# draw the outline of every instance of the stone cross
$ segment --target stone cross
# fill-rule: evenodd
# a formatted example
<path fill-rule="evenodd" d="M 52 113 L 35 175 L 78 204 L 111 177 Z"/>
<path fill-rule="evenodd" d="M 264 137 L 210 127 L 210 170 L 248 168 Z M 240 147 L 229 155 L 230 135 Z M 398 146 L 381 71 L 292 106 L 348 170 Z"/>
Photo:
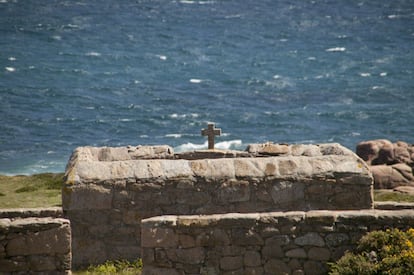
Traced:
<path fill-rule="evenodd" d="M 216 135 L 220 136 L 221 134 L 221 129 L 219 128 L 215 128 L 215 124 L 213 123 L 208 123 L 208 128 L 206 129 L 202 129 L 201 134 L 203 136 L 208 136 L 208 149 L 214 149 L 214 139 Z"/>

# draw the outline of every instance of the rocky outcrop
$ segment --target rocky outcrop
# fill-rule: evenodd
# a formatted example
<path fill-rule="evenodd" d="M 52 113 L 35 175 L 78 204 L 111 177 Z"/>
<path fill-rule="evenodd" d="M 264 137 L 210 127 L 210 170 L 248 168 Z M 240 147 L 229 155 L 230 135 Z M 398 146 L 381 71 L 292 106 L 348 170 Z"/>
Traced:
<path fill-rule="evenodd" d="M 414 163 L 414 146 L 402 141 L 394 143 L 384 139 L 378 139 L 380 140 L 365 141 L 358 144 L 356 148 L 356 153 L 369 165 L 374 177 L 374 188 L 379 189 L 392 189 L 401 186 L 414 186 L 414 175 L 413 171 Z"/>

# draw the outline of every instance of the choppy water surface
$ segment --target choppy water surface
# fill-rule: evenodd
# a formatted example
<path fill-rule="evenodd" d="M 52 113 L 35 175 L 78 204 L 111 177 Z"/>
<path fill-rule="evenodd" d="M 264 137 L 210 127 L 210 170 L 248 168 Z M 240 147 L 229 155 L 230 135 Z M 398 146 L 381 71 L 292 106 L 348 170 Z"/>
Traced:
<path fill-rule="evenodd" d="M 405 0 L 347 1 L 322 0 L 308 1 L 126 1 L 0 0 L 0 173 L 12 174 L 63 171 L 71 152 L 79 145 L 108 146 L 148 144 L 169 144 L 179 151 L 206 147 L 205 139 L 199 133 L 208 121 L 214 121 L 224 132 L 217 140 L 220 148 L 244 148 L 248 143 L 270 141 L 296 143 L 338 142 L 352 149 L 361 140 L 384 138 L 414 142 L 414 2 Z"/>

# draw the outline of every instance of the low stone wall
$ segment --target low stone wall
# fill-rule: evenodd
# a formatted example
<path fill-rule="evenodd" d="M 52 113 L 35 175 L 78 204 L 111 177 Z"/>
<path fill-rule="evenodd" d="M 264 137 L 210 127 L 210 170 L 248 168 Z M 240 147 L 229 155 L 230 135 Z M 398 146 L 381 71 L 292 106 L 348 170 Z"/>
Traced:
<path fill-rule="evenodd" d="M 172 149 L 165 146 L 157 147 L 145 147 L 105 148 L 83 147 L 77 149 L 72 156 L 66 172 L 66 181 L 62 191 L 63 207 L 66 216 L 71 221 L 73 241 L 73 264 L 75 268 L 103 262 L 107 260 L 124 259 L 133 260 L 140 256 L 141 219 L 162 215 L 212 214 L 237 212 L 241 213 L 295 210 L 326 209 L 368 209 L 373 207 L 372 188 L 372 177 L 366 164 L 349 150 L 337 144 L 305 145 L 287 145 L 266 144 L 249 146 L 248 151 L 222 151 L 216 150 L 178 154 L 173 154 Z"/>
<path fill-rule="evenodd" d="M 143 275 L 180 274 L 309 274 L 327 274 L 327 262 L 334 261 L 340 258 L 346 250 L 352 250 L 359 239 L 369 231 L 391 228 L 407 229 L 414 226 L 414 210 L 385 211 L 377 210 L 364 210 L 360 211 L 330 211 L 284 212 L 241 214 L 230 214 L 197 216 L 161 216 L 142 220 L 142 255 L 144 267 Z"/>
<path fill-rule="evenodd" d="M 25 274 L 30 273 L 53 274 L 69 274 L 71 269 L 71 233 L 69 220 L 55 217 L 56 216 L 61 216 L 62 210 L 58 208 L 49 208 L 45 209 L 11 209 L 1 210 L 0 215 L 0 274 Z"/>

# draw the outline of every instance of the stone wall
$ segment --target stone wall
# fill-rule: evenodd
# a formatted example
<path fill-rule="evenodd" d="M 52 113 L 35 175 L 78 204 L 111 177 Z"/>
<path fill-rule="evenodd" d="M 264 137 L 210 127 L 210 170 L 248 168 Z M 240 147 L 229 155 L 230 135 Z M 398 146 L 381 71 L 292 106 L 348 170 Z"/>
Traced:
<path fill-rule="evenodd" d="M 327 274 L 327 262 L 334 261 L 341 257 L 346 250 L 352 250 L 359 239 L 369 231 L 391 228 L 399 228 L 405 230 L 414 225 L 414 210 L 389 211 L 375 210 L 352 211 L 322 211 L 257 213 L 243 214 L 237 213 L 209 215 L 205 216 L 161 216 L 142 220 L 142 255 L 144 267 L 143 275 L 180 274 L 309 274 Z"/>
<path fill-rule="evenodd" d="M 71 269 L 71 233 L 69 220 L 61 218 L 62 210 L 58 208 L 49 208 L 45 209 L 5 209 L 0 211 L 0 274 L 25 274 L 29 273 L 52 274 L 69 274 Z"/>
<path fill-rule="evenodd" d="M 337 144 L 307 145 L 293 145 L 265 144 L 249 146 L 248 151 L 221 151 L 217 150 L 176 154 L 168 146 L 154 147 L 142 147 L 102 148 L 86 147 L 78 148 L 71 157 L 66 173 L 66 182 L 62 191 L 63 207 L 66 217 L 70 219 L 72 227 L 73 266 L 77 267 L 100 263 L 110 259 L 135 259 L 140 256 L 141 219 L 162 215 L 212 214 L 236 212 L 242 213 L 295 210 L 328 209 L 368 209 L 373 207 L 372 188 L 372 177 L 365 163 L 349 150 Z"/>

